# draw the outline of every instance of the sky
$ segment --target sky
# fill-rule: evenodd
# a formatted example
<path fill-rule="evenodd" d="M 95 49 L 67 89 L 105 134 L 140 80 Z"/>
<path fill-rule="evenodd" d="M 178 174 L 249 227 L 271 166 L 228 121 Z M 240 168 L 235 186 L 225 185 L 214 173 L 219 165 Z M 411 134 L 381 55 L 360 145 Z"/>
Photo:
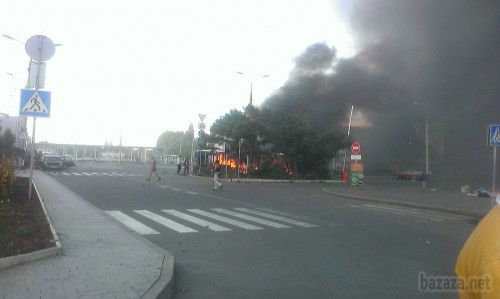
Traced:
<path fill-rule="evenodd" d="M 254 103 L 258 105 L 275 92 L 286 82 L 294 65 L 293 60 L 311 44 L 321 42 L 336 48 L 338 57 L 348 57 L 353 55 L 355 48 L 350 32 L 332 3 L 327 0 L 277 1 L 242 1 L 238 0 L 194 1 L 53 1 L 16 0 L 3 2 L 0 12 L 0 35 L 5 34 L 24 42 L 31 36 L 39 34 L 47 36 L 63 46 L 57 47 L 54 57 L 47 62 L 45 89 L 52 92 L 51 118 L 37 120 L 36 141 L 79 144 L 103 144 L 108 141 L 118 144 L 122 133 L 123 145 L 140 146 L 154 146 L 159 135 L 166 130 L 185 131 L 190 123 L 199 124 L 198 113 L 206 114 L 207 128 L 216 119 L 231 109 L 240 109 L 248 103 L 251 82 L 254 83 Z M 0 112 L 17 115 L 19 108 L 19 89 L 24 87 L 27 76 L 28 57 L 22 44 L 0 37 Z"/>

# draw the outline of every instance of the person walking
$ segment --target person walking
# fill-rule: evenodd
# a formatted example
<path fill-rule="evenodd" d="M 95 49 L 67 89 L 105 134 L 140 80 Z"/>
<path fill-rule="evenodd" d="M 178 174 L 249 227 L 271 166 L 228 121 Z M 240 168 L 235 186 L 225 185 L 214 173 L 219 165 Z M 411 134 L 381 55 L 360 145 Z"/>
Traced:
<path fill-rule="evenodd" d="M 189 162 L 187 157 L 186 156 L 184 163 L 184 170 L 183 175 L 185 176 L 189 174 L 189 166 L 190 168 Z"/>
<path fill-rule="evenodd" d="M 182 166 L 180 159 L 179 162 L 177 164 L 177 175 L 180 175 L 180 170 L 181 172 Z"/>
<path fill-rule="evenodd" d="M 151 161 L 151 167 L 148 173 L 147 179 L 149 182 L 153 174 L 154 173 L 157 178 L 157 181 L 161 180 L 161 178 L 158 173 L 157 170 L 157 165 L 154 154 Z"/>
<path fill-rule="evenodd" d="M 223 184 L 218 181 L 221 169 L 221 167 L 219 161 L 216 161 L 213 168 L 213 179 L 214 185 L 213 190 L 215 191 L 218 189 L 222 190 L 223 186 Z"/>

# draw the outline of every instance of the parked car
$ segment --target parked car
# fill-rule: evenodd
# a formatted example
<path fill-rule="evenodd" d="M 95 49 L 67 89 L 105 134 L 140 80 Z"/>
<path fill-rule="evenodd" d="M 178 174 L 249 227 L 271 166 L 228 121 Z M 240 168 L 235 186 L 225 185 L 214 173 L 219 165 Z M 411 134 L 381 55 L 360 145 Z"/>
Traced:
<path fill-rule="evenodd" d="M 56 155 L 44 154 L 41 159 L 41 167 L 43 170 L 47 170 L 52 169 L 60 170 L 64 168 L 63 158 L 60 156 Z"/>
<path fill-rule="evenodd" d="M 67 168 L 72 167 L 76 165 L 71 157 L 72 156 L 67 155 L 63 155 L 62 157 L 63 161 L 63 164 L 65 168 Z"/>
<path fill-rule="evenodd" d="M 398 171 L 394 172 L 394 177 L 395 179 L 404 180 L 413 180 L 422 181 L 426 179 L 427 179 L 427 175 L 422 171 L 412 170 L 406 170 L 404 171 Z"/>

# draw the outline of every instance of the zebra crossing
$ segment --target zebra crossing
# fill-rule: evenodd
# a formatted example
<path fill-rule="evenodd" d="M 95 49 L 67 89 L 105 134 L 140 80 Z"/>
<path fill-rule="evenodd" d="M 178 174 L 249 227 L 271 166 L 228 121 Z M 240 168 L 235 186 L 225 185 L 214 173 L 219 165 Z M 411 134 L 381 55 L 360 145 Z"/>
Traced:
<path fill-rule="evenodd" d="M 104 211 L 109 215 L 130 229 L 142 235 L 156 235 L 160 234 L 158 227 L 167 228 L 167 232 L 173 231 L 177 233 L 186 234 L 198 233 L 203 231 L 222 232 L 232 231 L 238 229 L 253 231 L 265 230 L 265 228 L 278 229 L 291 229 L 295 227 L 308 228 L 314 228 L 319 226 L 314 224 L 287 217 L 280 216 L 255 209 L 245 208 L 235 208 L 231 209 L 217 208 L 213 208 L 208 210 L 196 209 L 187 209 L 183 211 L 172 209 L 163 209 L 159 211 L 139 210 L 135 210 L 126 213 L 116 210 Z M 142 221 L 148 221 L 154 223 L 155 227 L 153 228 L 148 224 L 143 223 Z"/>
<path fill-rule="evenodd" d="M 95 176 L 116 177 L 143 177 L 146 175 L 133 174 L 129 173 L 117 172 L 77 172 L 57 171 L 53 171 L 49 173 L 49 174 L 53 176 L 69 176 L 88 177 Z"/>

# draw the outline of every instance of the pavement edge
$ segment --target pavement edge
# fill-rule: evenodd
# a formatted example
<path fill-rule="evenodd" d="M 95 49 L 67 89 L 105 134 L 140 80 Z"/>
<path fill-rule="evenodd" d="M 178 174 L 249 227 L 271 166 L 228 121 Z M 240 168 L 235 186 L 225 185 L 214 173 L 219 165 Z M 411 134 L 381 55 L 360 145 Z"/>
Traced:
<path fill-rule="evenodd" d="M 5 257 L 0 259 L 0 270 L 32 262 L 54 256 L 61 255 L 63 252 L 63 248 L 49 216 L 40 194 L 36 185 L 33 180 L 33 186 L 43 211 L 48 224 L 51 231 L 52 237 L 56 246 L 48 248 L 35 251 L 29 253 L 12 256 Z"/>
<path fill-rule="evenodd" d="M 142 298 L 168 298 L 172 297 L 174 289 L 174 261 L 175 263 L 174 255 L 142 236 L 126 227 L 115 219 L 77 193 L 65 186 L 69 190 L 74 193 L 74 195 L 80 199 L 86 204 L 97 212 L 109 219 L 127 232 L 132 236 L 136 238 L 158 252 L 163 255 L 162 266 L 158 277 L 154 283 L 139 297 Z M 59 184 L 62 184 L 43 172 L 37 172 L 38 175 L 43 175 L 55 181 Z"/>
<path fill-rule="evenodd" d="M 359 201 L 379 203 L 397 206 L 407 207 L 438 212 L 462 216 L 470 218 L 474 221 L 479 222 L 485 215 L 478 213 L 462 210 L 433 206 L 428 206 L 411 203 L 379 198 L 364 196 L 332 191 L 325 188 L 322 189 L 323 192 L 333 196 L 338 196 Z"/>
<path fill-rule="evenodd" d="M 291 183 L 289 184 L 298 183 L 314 183 L 329 184 L 333 184 L 344 183 L 340 180 L 319 179 L 315 180 L 293 179 L 264 179 L 242 178 L 239 179 L 235 178 L 220 178 L 220 180 L 225 182 L 248 183 Z M 190 175 L 191 177 L 205 179 L 209 180 L 213 180 L 213 177 L 202 176 L 198 175 Z"/>

